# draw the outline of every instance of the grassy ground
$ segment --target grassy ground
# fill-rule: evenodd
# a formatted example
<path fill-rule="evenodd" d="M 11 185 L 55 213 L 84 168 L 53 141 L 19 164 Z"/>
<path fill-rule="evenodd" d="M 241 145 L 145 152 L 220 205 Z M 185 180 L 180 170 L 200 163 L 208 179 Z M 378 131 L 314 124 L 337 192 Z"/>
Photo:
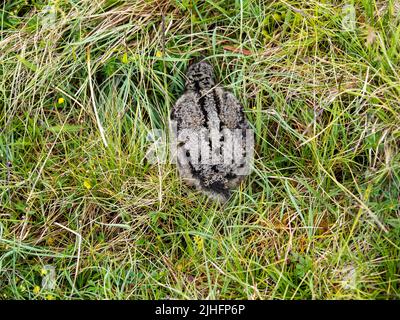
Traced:
<path fill-rule="evenodd" d="M 400 295 L 400 76 L 400 3 L 395 1 L 256 1 L 79 0 L 37 1 L 9 0 L 0 5 L 0 299 L 128 299 L 160 298 L 265 299 L 398 299 Z M 233 91 L 243 104 L 256 134 L 256 152 L 253 172 L 224 208 L 182 184 L 173 165 L 166 163 L 151 164 L 144 158 L 151 143 L 147 138 L 152 129 L 165 129 L 170 108 L 183 90 L 183 74 L 190 60 L 202 54 L 213 64 L 221 84 Z M 48 265 L 55 267 L 55 288 L 41 283 L 48 278 Z M 351 20 L 354 7 L 356 21 Z"/>

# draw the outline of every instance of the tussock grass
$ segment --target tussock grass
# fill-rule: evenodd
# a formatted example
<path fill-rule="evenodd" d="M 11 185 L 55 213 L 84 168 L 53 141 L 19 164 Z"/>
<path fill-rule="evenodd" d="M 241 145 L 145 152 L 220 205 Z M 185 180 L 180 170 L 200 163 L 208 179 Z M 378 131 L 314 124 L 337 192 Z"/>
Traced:
<path fill-rule="evenodd" d="M 167 299 L 399 299 L 400 204 L 400 154 L 399 1 L 239 1 L 61 0 L 52 2 L 12 0 L 0 5 L 0 297 L 6 299 Z M 146 162 L 146 153 L 151 144 L 147 137 L 154 129 L 166 130 L 169 109 L 183 90 L 183 74 L 190 60 L 204 55 L 214 66 L 221 84 L 233 91 L 243 104 L 256 134 L 256 155 L 253 172 L 224 209 L 182 184 L 172 164 Z M 41 287 L 45 264 L 56 268 L 56 286 L 51 289 Z M 346 28 L 344 5 L 354 4 L 356 21 L 353 29 Z M 49 3 L 56 11 L 55 18 L 45 11 Z"/>

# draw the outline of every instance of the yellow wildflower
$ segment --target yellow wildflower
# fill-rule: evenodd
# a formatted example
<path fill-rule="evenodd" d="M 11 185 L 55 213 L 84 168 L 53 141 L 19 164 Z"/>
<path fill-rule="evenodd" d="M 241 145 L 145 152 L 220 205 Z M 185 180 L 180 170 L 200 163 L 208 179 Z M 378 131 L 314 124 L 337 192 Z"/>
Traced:
<path fill-rule="evenodd" d="M 128 56 L 126 52 L 125 52 L 122 57 L 121 61 L 123 62 L 121 63 L 127 64 L 128 62 Z"/>
<path fill-rule="evenodd" d="M 53 246 L 55 242 L 55 239 L 51 237 L 46 240 L 48 241 L 46 241 L 49 246 Z"/>
<path fill-rule="evenodd" d="M 63 104 L 65 101 L 65 99 L 61 97 L 58 99 L 58 104 Z"/>
<path fill-rule="evenodd" d="M 196 234 L 193 238 L 193 242 L 194 241 L 196 245 L 198 250 L 201 251 L 203 248 L 204 244 L 204 240 L 201 236 L 197 235 Z"/>
<path fill-rule="evenodd" d="M 39 294 L 40 290 L 40 287 L 39 286 L 35 286 L 33 289 L 33 293 L 35 294 Z"/>
<path fill-rule="evenodd" d="M 92 186 L 90 182 L 88 181 L 90 180 L 85 180 L 83 184 L 85 188 L 89 190 L 90 188 L 91 190 Z"/>

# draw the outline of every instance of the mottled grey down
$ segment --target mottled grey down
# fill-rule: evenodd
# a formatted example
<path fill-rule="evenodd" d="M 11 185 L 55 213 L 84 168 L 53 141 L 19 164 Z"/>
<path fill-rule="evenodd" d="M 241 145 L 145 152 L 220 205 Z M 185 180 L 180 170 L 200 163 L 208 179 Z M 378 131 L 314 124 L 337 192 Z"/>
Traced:
<path fill-rule="evenodd" d="M 212 66 L 206 62 L 202 61 L 190 66 L 187 71 L 185 91 L 173 107 L 171 114 L 171 136 L 176 147 L 175 151 L 179 174 L 187 184 L 195 187 L 218 201 L 225 202 L 230 197 L 230 190 L 238 186 L 249 171 L 253 155 L 253 133 L 250 128 L 242 107 L 233 94 L 216 85 Z M 250 148 L 245 148 L 246 137 L 247 142 L 251 142 Z"/>

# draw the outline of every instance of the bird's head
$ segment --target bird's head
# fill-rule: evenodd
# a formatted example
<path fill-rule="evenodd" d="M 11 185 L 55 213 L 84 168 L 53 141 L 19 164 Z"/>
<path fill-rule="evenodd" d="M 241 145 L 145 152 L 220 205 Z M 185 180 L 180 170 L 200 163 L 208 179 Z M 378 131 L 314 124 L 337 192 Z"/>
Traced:
<path fill-rule="evenodd" d="M 204 61 L 200 61 L 189 66 L 186 75 L 186 89 L 191 90 L 204 90 L 210 89 L 215 86 L 214 74 L 213 67 L 208 63 Z"/>

